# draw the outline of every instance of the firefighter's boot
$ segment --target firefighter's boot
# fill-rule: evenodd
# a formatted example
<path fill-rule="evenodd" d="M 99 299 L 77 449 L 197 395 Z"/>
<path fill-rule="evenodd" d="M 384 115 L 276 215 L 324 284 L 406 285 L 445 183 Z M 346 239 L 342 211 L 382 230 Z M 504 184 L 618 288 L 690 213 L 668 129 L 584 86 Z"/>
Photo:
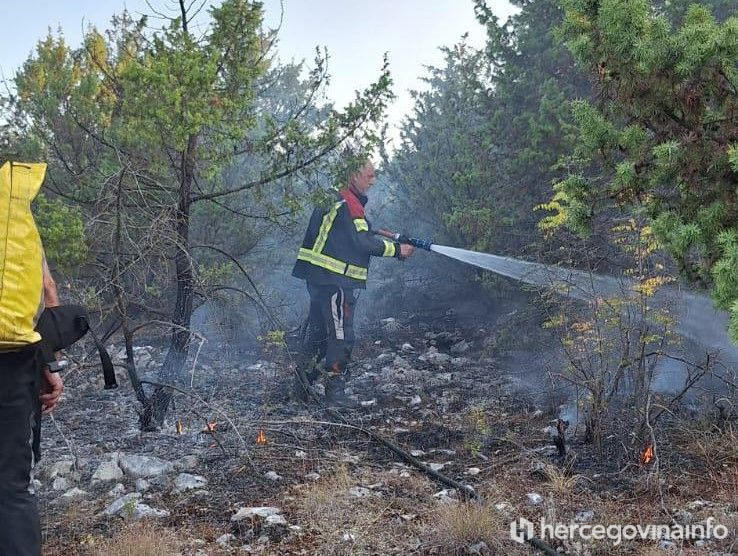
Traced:
<path fill-rule="evenodd" d="M 345 382 L 342 376 L 332 376 L 325 382 L 325 400 L 328 407 L 339 409 L 353 409 L 357 407 L 357 403 L 345 394 Z"/>

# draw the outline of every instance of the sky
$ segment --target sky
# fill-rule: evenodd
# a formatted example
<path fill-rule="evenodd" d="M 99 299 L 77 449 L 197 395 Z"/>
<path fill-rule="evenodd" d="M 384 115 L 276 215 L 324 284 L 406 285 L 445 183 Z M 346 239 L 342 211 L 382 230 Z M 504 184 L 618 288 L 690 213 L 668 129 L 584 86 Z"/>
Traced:
<path fill-rule="evenodd" d="M 391 137 L 397 137 L 396 128 L 411 111 L 413 104 L 409 90 L 424 87 L 419 78 L 426 73 L 424 65 L 442 65 L 442 54 L 438 47 L 456 44 L 464 33 L 469 33 L 468 43 L 473 46 L 484 46 L 485 30 L 475 19 L 472 0 L 281 0 L 264 0 L 265 22 L 268 27 L 277 27 L 284 9 L 277 50 L 278 57 L 285 61 L 313 60 L 316 46 L 328 48 L 331 83 L 326 94 L 340 107 L 351 101 L 355 91 L 372 83 L 379 75 L 384 53 L 388 53 L 396 98 L 387 113 Z M 0 37 L 0 75 L 7 79 L 12 77 L 33 49 L 37 41 L 45 36 L 49 28 L 55 31 L 61 27 L 68 42 L 75 47 L 80 44 L 84 29 L 89 25 L 106 28 L 112 15 L 126 8 L 133 14 L 152 13 L 145 0 L 66 0 L 62 2 L 47 0 L 26 0 L 20 3 L 3 0 L 3 18 L 6 23 Z M 503 21 L 516 10 L 505 0 L 486 0 L 497 16 Z M 174 0 L 148 0 L 152 7 L 161 12 L 176 14 L 178 9 Z M 150 24 L 157 27 L 157 19 L 151 18 Z"/>

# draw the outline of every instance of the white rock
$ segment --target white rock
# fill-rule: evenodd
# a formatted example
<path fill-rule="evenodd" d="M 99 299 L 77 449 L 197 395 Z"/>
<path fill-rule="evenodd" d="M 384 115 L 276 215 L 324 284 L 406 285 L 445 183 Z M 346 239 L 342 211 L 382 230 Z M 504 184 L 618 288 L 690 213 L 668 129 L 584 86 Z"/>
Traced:
<path fill-rule="evenodd" d="M 224 549 L 229 547 L 231 541 L 236 540 L 236 536 L 230 533 L 227 533 L 217 538 L 215 542 Z"/>
<path fill-rule="evenodd" d="M 74 498 L 83 497 L 87 495 L 88 493 L 80 488 L 74 487 L 66 492 L 61 496 L 64 498 Z"/>
<path fill-rule="evenodd" d="M 307 453 L 301 450 L 297 450 L 296 452 L 295 450 L 295 457 L 297 457 L 303 459 L 307 457 Z"/>
<path fill-rule="evenodd" d="M 413 457 L 421 457 L 425 455 L 425 453 L 423 450 L 415 449 L 413 450 L 411 450 L 410 453 Z"/>
<path fill-rule="evenodd" d="M 53 479 L 59 476 L 62 476 L 70 474 L 75 463 L 71 460 L 66 459 L 55 462 L 49 466 L 46 472 L 47 479 Z"/>
<path fill-rule="evenodd" d="M 92 481 L 108 481 L 121 479 L 123 476 L 123 472 L 116 461 L 104 461 L 96 469 L 92 476 Z"/>
<path fill-rule="evenodd" d="M 439 471 L 443 469 L 446 465 L 446 463 L 436 463 L 432 462 L 427 465 L 434 471 Z"/>
<path fill-rule="evenodd" d="M 354 542 L 355 540 L 355 536 L 353 533 L 347 532 L 342 537 L 342 541 L 345 542 Z"/>
<path fill-rule="evenodd" d="M 320 479 L 321 475 L 315 472 L 312 472 L 305 475 L 305 478 L 312 481 L 316 481 Z"/>
<path fill-rule="evenodd" d="M 505 514 L 509 513 L 511 509 L 512 509 L 510 505 L 505 502 L 501 502 L 494 505 L 494 508 L 498 511 Z"/>
<path fill-rule="evenodd" d="M 136 520 L 147 518 L 155 518 L 168 517 L 171 515 L 169 511 L 161 509 L 152 508 L 146 504 L 138 503 L 134 508 L 131 517 Z"/>
<path fill-rule="evenodd" d="M 53 482 L 52 486 L 53 490 L 57 491 L 62 490 L 68 490 L 70 487 L 69 480 L 64 477 L 56 477 Z"/>
<path fill-rule="evenodd" d="M 349 489 L 349 494 L 354 497 L 360 498 L 372 495 L 371 494 L 371 491 L 365 487 L 356 486 Z"/>
<path fill-rule="evenodd" d="M 259 517 L 266 518 L 272 515 L 278 514 L 282 511 L 276 507 L 242 507 L 231 517 L 231 521 L 236 522 L 249 518 L 258 516 Z"/>
<path fill-rule="evenodd" d="M 473 555 L 480 556 L 488 553 L 489 547 L 485 542 L 481 541 L 471 546 L 468 549 L 468 554 Z"/>
<path fill-rule="evenodd" d="M 104 515 L 110 516 L 117 515 L 128 510 L 133 511 L 138 502 L 141 498 L 141 494 L 136 492 L 118 498 L 109 504 L 103 512 Z"/>
<path fill-rule="evenodd" d="M 451 360 L 451 356 L 447 354 L 438 352 L 437 348 L 431 346 L 425 354 L 421 355 L 418 359 L 423 361 L 438 365 L 443 365 Z"/>
<path fill-rule="evenodd" d="M 712 502 L 697 499 L 687 504 L 686 509 L 693 511 L 713 506 Z"/>
<path fill-rule="evenodd" d="M 377 356 L 375 360 L 377 364 L 382 365 L 394 359 L 393 355 L 389 353 L 382 353 Z"/>
<path fill-rule="evenodd" d="M 452 496 L 455 494 L 455 490 L 451 489 L 443 489 L 432 496 L 438 500 L 442 503 L 447 504 L 458 503 L 458 500 Z"/>
<path fill-rule="evenodd" d="M 270 480 L 273 481 L 279 481 L 283 478 L 275 472 L 274 471 L 270 471 L 266 473 L 265 472 L 265 477 Z"/>
<path fill-rule="evenodd" d="M 122 483 L 118 483 L 108 492 L 108 496 L 113 497 L 118 497 L 125 493 L 125 487 Z"/>
<path fill-rule="evenodd" d="M 138 492 L 143 492 L 149 489 L 151 485 L 150 484 L 147 480 L 143 479 L 137 479 L 135 482 L 135 490 Z"/>
<path fill-rule="evenodd" d="M 412 352 L 415 350 L 411 343 L 403 343 L 401 347 L 401 349 L 402 351 L 407 353 Z"/>
<path fill-rule="evenodd" d="M 199 489 L 205 486 L 208 482 L 206 478 L 202 476 L 185 473 L 181 473 L 176 478 L 174 482 L 174 488 L 173 493 L 180 493 L 186 491 Z"/>
<path fill-rule="evenodd" d="M 475 467 L 469 467 L 465 472 L 465 474 L 472 476 L 474 476 L 478 475 L 481 471 L 479 468 Z"/>
<path fill-rule="evenodd" d="M 285 518 L 280 514 L 273 514 L 266 517 L 266 524 L 270 526 L 287 526 L 287 522 Z"/>
<path fill-rule="evenodd" d="M 532 505 L 539 505 L 542 503 L 543 499 L 541 495 L 537 493 L 533 492 L 526 494 L 526 495 L 528 502 Z"/>
<path fill-rule="evenodd" d="M 543 411 L 540 409 L 538 409 L 534 411 L 532 415 L 533 418 L 538 418 L 542 416 L 543 415 Z"/>
<path fill-rule="evenodd" d="M 197 467 L 199 463 L 199 458 L 195 455 L 188 455 L 178 459 L 174 464 L 176 470 L 182 472 L 191 471 Z"/>
<path fill-rule="evenodd" d="M 120 455 L 120 466 L 124 473 L 133 477 L 140 478 L 155 477 L 174 471 L 174 465 L 170 462 L 154 456 L 127 454 Z"/>
<path fill-rule="evenodd" d="M 373 398 L 373 399 L 365 401 L 361 401 L 360 404 L 363 407 L 370 407 L 375 406 L 377 402 L 376 398 Z"/>
<path fill-rule="evenodd" d="M 420 396 L 418 395 L 414 395 L 410 400 L 409 404 L 412 406 L 416 406 L 421 404 L 422 400 Z"/>

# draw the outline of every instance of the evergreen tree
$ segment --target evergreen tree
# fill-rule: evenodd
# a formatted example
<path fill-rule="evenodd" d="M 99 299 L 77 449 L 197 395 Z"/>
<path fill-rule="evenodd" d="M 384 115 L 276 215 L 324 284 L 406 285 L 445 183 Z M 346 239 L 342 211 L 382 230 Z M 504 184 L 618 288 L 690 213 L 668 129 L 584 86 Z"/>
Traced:
<path fill-rule="evenodd" d="M 566 161 L 571 173 L 556 185 L 554 198 L 547 207 L 554 212 L 541 224 L 545 229 L 565 225 L 585 233 L 591 223 L 603 210 L 634 211 L 650 219 L 655 236 L 689 277 L 711 285 L 717 305 L 732 312 L 731 335 L 738 341 L 738 215 L 736 201 L 738 178 L 738 17 L 727 17 L 721 24 L 706 5 L 691 5 L 676 26 L 669 21 L 678 19 L 679 3 L 676 14 L 655 9 L 647 0 L 565 0 L 566 17 L 560 33 L 576 58 L 597 79 L 597 102 L 578 101 L 572 106 L 579 130 L 577 147 Z M 717 1 L 717 10 L 723 10 L 726 3 Z"/>
<path fill-rule="evenodd" d="M 251 195 L 268 186 L 280 186 L 288 195 L 291 183 L 313 176 L 317 166 L 329 164 L 331 154 L 349 137 L 368 149 L 377 141 L 377 124 L 391 95 L 386 64 L 377 80 L 342 113 L 329 108 L 318 119 L 314 99 L 327 80 L 323 58 L 319 58 L 314 71 L 286 105 L 268 91 L 282 82 L 269 72 L 275 35 L 262 29 L 262 4 L 245 0 L 227 0 L 210 8 L 207 29 L 195 35 L 190 28 L 198 6 L 179 1 L 180 12 L 159 31 L 149 31 L 145 18 L 134 22 L 127 14 L 114 19 L 112 29 L 104 35 L 93 29 L 86 34 L 83 49 L 71 50 L 60 36 L 43 40 L 16 78 L 17 97 L 6 100 L 17 151 L 50 162 L 50 189 L 59 198 L 85 212 L 92 266 L 101 276 L 101 294 L 112 299 L 114 325 L 123 329 L 132 370 L 132 334 L 147 322 L 132 323 L 144 315 L 171 326 L 169 348 L 162 373 L 162 381 L 175 384 L 186 380 L 184 366 L 191 340 L 190 324 L 195 305 L 223 285 L 224 273 L 237 261 L 223 246 L 194 243 L 195 233 L 217 240 L 231 231 L 219 215 L 246 215 L 243 205 Z M 145 407 L 143 425 L 161 424 L 170 399 L 166 388 L 159 388 L 151 400 L 132 373 L 131 381 Z M 224 255 L 219 263 L 202 257 L 207 252 Z"/>

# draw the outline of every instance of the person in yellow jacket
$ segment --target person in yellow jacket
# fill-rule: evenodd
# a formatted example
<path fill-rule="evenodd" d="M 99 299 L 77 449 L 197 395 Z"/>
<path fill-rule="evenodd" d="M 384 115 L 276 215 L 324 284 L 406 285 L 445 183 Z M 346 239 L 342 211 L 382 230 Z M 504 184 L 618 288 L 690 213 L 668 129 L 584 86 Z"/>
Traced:
<path fill-rule="evenodd" d="M 353 324 L 356 295 L 355 291 L 366 288 L 370 261 L 374 256 L 403 261 L 412 255 L 415 247 L 395 242 L 376 236 L 363 208 L 368 203 L 368 193 L 375 180 L 374 167 L 370 159 L 365 159 L 359 168 L 349 174 L 347 181 L 338 191 L 333 203 L 326 207 L 316 207 L 312 214 L 292 272 L 293 276 L 306 281 L 311 304 L 297 359 L 298 375 L 294 393 L 297 399 L 306 399 L 306 385 L 312 385 L 319 376 L 313 364 L 325 356 L 325 401 L 332 406 L 350 408 L 355 405 L 345 392 L 345 383 L 349 376 L 349 363 L 355 339 Z"/>
<path fill-rule="evenodd" d="M 40 520 L 32 485 L 31 471 L 38 457 L 40 415 L 51 411 L 56 407 L 63 389 L 62 379 L 45 366 L 40 347 L 40 336 L 32 330 L 35 325 L 34 305 L 38 316 L 43 308 L 59 305 L 56 285 L 49 271 L 30 211 L 30 204 L 43 179 L 45 165 L 23 165 L 7 162 L 0 166 L 0 219 L 4 220 L 2 244 L 0 251 L 0 322 L 1 327 L 0 346 L 0 556 L 39 556 L 41 552 Z M 29 287 L 37 292 L 25 291 Z"/>

